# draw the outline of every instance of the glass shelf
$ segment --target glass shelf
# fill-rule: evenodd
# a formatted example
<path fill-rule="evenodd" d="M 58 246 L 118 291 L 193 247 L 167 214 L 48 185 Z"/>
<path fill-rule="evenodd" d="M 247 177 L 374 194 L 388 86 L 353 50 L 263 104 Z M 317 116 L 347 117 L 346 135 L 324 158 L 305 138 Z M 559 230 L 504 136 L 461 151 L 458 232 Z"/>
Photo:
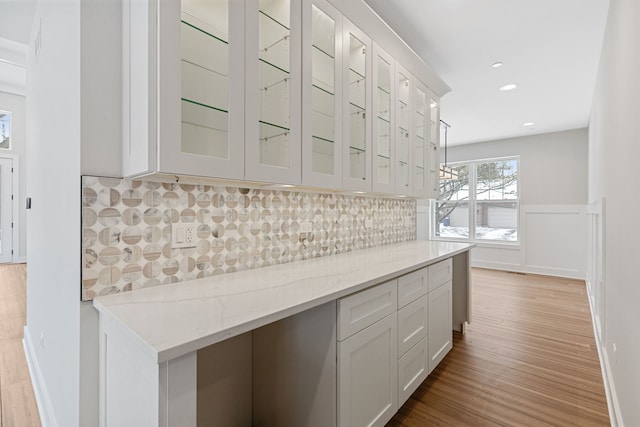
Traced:
<path fill-rule="evenodd" d="M 390 123 L 389 119 L 384 117 L 378 116 L 377 117 L 378 119 L 386 123 Z"/>
<path fill-rule="evenodd" d="M 327 52 L 319 47 L 315 45 L 312 45 L 313 48 L 317 51 L 325 55 L 329 58 L 331 59 L 335 59 L 334 55 L 331 54 Z"/>
<path fill-rule="evenodd" d="M 288 145 L 290 129 L 288 128 L 260 120 L 259 122 L 260 160 L 261 164 L 267 164 L 273 166 L 285 168 L 289 166 L 289 154 Z"/>
<path fill-rule="evenodd" d="M 228 112 L 224 110 L 196 102 L 186 99 L 182 99 L 181 151 L 188 153 L 220 158 L 228 158 Z"/>
<path fill-rule="evenodd" d="M 289 31 L 290 29 L 288 26 L 281 22 L 277 19 L 267 13 L 263 10 L 262 9 L 258 11 L 260 15 L 265 17 L 269 20 L 281 27 L 285 30 Z"/>

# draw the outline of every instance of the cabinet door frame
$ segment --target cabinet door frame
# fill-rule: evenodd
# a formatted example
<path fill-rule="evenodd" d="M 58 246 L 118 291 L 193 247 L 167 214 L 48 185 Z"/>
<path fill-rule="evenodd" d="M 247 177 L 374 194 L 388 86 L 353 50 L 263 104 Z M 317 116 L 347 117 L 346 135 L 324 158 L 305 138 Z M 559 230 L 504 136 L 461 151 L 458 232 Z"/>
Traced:
<path fill-rule="evenodd" d="M 429 120 L 427 120 L 428 126 L 428 141 L 425 143 L 431 148 L 427 150 L 429 155 L 427 159 L 428 173 L 425 174 L 427 181 L 426 189 L 427 187 L 426 197 L 436 199 L 439 197 L 439 178 L 440 156 L 440 111 L 440 99 L 434 92 L 429 89 L 427 91 L 427 106 L 429 109 Z M 435 123 L 431 122 L 431 103 L 436 101 L 437 115 Z M 436 126 L 435 133 L 435 141 L 432 141 L 431 136 L 432 126 Z"/>
<path fill-rule="evenodd" d="M 158 146 L 153 163 L 157 162 L 157 170 L 162 173 L 220 178 L 244 179 L 244 48 L 244 5 L 240 2 L 229 0 L 229 4 L 228 111 L 228 136 L 227 141 L 228 155 L 227 159 L 182 152 L 181 120 L 182 112 L 181 103 L 182 82 L 181 59 L 181 0 L 176 0 L 158 1 L 157 59 L 157 96 L 156 100 L 157 112 L 157 142 Z"/>
<path fill-rule="evenodd" d="M 384 373 L 388 376 L 386 387 L 381 390 L 365 390 L 366 393 L 380 392 L 386 394 L 388 398 L 385 407 L 380 409 L 373 419 L 366 421 L 371 426 L 384 426 L 398 410 L 398 378 L 397 337 L 397 313 L 394 312 L 357 333 L 345 340 L 338 343 L 338 427 L 345 427 L 353 425 L 352 414 L 360 408 L 355 407 L 352 398 L 354 394 L 363 393 L 363 389 L 353 390 L 352 386 L 355 380 L 357 388 L 358 378 L 354 379 L 350 367 L 350 357 L 357 351 L 365 347 L 368 343 L 384 334 L 388 334 L 389 353 L 387 355 L 388 366 L 383 367 L 389 371 L 382 372 L 379 366 L 375 369 L 371 365 L 372 375 Z"/>
<path fill-rule="evenodd" d="M 342 77 L 343 43 L 342 14 L 326 0 L 303 0 L 302 19 L 302 156 L 302 185 L 340 189 L 342 185 L 342 163 L 343 157 L 342 153 L 343 147 L 342 122 L 343 92 Z M 333 174 L 327 174 L 313 171 L 313 129 L 312 90 L 313 80 L 312 57 L 313 29 L 312 16 L 312 6 L 316 6 L 324 13 L 333 19 L 335 24 L 334 89 L 334 145 Z"/>
<path fill-rule="evenodd" d="M 395 104 L 396 88 L 395 81 L 396 72 L 395 68 L 396 62 L 392 56 L 374 42 L 373 45 L 372 74 L 373 78 L 372 91 L 372 114 L 374 114 L 372 122 L 372 137 L 374 154 L 372 153 L 373 164 L 372 168 L 373 178 L 372 186 L 373 192 L 387 193 L 394 194 L 396 176 L 395 175 L 395 162 L 396 158 L 395 147 L 395 139 L 396 113 Z M 389 127 L 389 152 L 390 156 L 389 163 L 389 184 L 380 183 L 378 179 L 379 173 L 379 158 L 377 150 L 380 135 L 377 125 L 377 112 L 379 111 L 380 101 L 377 95 L 376 91 L 378 87 L 379 75 L 377 64 L 378 57 L 390 64 L 390 72 Z"/>
<path fill-rule="evenodd" d="M 394 79 L 396 97 L 394 105 L 396 112 L 396 127 L 393 132 L 396 133 L 400 124 L 400 114 L 398 110 L 400 95 L 398 76 L 401 74 L 409 79 L 409 97 L 407 105 L 408 111 L 408 148 L 407 146 L 408 154 L 407 165 L 409 176 L 406 184 L 403 184 L 401 178 L 401 168 L 397 166 L 396 171 L 394 193 L 398 195 L 412 196 L 413 179 L 412 178 L 413 173 L 414 131 L 414 119 L 413 115 L 414 105 L 414 91 L 416 78 L 404 67 L 399 63 L 396 62 L 396 73 Z M 396 163 L 399 164 L 401 156 L 401 148 L 400 140 L 396 137 L 395 144 L 395 153 Z"/>
<path fill-rule="evenodd" d="M 268 183 L 296 185 L 301 184 L 301 160 L 302 114 L 301 110 L 302 86 L 301 78 L 302 62 L 302 1 L 290 0 L 290 55 L 289 86 L 289 124 L 288 145 L 289 167 L 283 167 L 260 163 L 260 131 L 259 127 L 260 113 L 260 107 L 257 96 L 259 89 L 259 0 L 245 0 L 245 34 L 246 40 L 244 53 L 245 57 L 245 95 L 242 99 L 244 103 L 245 113 L 245 179 L 249 181 L 258 181 Z"/>
<path fill-rule="evenodd" d="M 452 348 L 453 342 L 453 330 L 452 281 L 450 280 L 444 284 L 429 292 L 428 297 L 428 331 L 429 373 L 431 373 Z M 445 311 L 443 315 L 443 308 Z"/>
<path fill-rule="evenodd" d="M 372 43 L 371 38 L 362 31 L 345 17 L 343 21 L 343 75 L 342 79 L 343 85 L 343 112 L 342 116 L 343 142 L 343 171 L 342 188 L 346 190 L 370 192 L 372 188 L 372 181 L 371 170 L 372 162 L 371 117 L 372 105 L 371 101 L 372 93 L 372 80 L 371 76 L 372 62 Z M 352 34 L 365 45 L 366 56 L 365 63 L 365 76 L 366 80 L 365 87 L 365 163 L 365 175 L 364 179 L 352 178 L 350 174 L 350 121 L 349 117 L 350 113 L 349 106 L 349 48 L 350 34 Z"/>
<path fill-rule="evenodd" d="M 428 198 L 430 194 L 429 182 L 430 165 L 429 161 L 431 158 L 430 154 L 431 150 L 430 139 L 430 110 L 431 92 L 426 85 L 419 80 L 414 78 L 413 95 L 413 103 L 412 114 L 414 117 L 413 127 L 414 131 L 413 146 L 413 157 L 412 177 L 412 196 L 420 198 Z M 423 142 L 424 146 L 422 158 L 424 167 L 421 189 L 416 185 L 418 180 L 416 172 L 417 168 L 415 160 L 417 157 L 417 145 L 418 141 L 416 129 L 420 125 L 417 121 L 417 106 L 418 100 L 417 91 L 420 90 L 425 94 L 425 113 L 423 119 L 423 134 L 424 138 Z"/>

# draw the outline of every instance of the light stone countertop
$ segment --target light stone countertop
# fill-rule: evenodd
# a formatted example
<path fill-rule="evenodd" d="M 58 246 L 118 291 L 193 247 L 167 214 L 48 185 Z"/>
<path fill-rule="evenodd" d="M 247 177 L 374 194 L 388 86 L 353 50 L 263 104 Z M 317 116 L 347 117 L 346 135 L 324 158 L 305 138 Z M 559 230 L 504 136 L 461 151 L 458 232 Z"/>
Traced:
<path fill-rule="evenodd" d="M 425 241 L 412 241 L 255 269 L 95 298 L 92 305 L 100 312 L 101 319 L 116 325 L 121 331 L 132 336 L 134 340 L 151 358 L 159 363 L 169 360 L 350 294 L 468 250 L 474 245 L 463 243 Z"/>

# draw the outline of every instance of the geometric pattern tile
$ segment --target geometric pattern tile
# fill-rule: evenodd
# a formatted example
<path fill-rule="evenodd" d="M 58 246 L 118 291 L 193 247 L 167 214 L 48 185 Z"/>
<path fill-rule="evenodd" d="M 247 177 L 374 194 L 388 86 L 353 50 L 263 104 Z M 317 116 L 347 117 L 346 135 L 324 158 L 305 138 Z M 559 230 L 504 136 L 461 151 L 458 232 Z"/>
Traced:
<path fill-rule="evenodd" d="M 233 272 L 416 239 L 416 201 L 412 199 L 398 199 L 302 192 L 170 183 L 87 176 L 82 176 L 82 298 L 86 301 L 98 296 Z M 194 223 L 197 228 L 196 247 L 177 249 L 171 247 L 171 227 L 178 223 Z M 301 233 L 301 225 L 312 222 L 312 232 Z"/>

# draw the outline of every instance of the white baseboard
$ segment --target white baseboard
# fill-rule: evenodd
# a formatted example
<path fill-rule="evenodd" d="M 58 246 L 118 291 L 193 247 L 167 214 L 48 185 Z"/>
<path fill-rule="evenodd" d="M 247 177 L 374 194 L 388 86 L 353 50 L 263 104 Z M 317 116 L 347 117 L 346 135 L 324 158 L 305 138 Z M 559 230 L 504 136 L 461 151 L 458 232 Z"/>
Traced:
<path fill-rule="evenodd" d="M 44 382 L 38 361 L 36 357 L 30 332 L 28 326 L 24 326 L 23 339 L 23 345 L 33 388 L 40 417 L 41 423 L 43 427 L 57 427 L 51 401 Z"/>
<path fill-rule="evenodd" d="M 521 273 L 536 274 L 573 279 L 584 280 L 585 278 L 585 274 L 574 270 L 570 270 L 530 266 L 508 263 L 502 263 L 491 261 L 474 260 L 471 264 L 472 267 L 484 268 L 488 269 L 508 271 Z"/>
<path fill-rule="evenodd" d="M 27 256 L 19 256 L 14 258 L 14 263 L 26 263 L 27 261 Z"/>
<path fill-rule="evenodd" d="M 624 427 L 623 421 L 617 397 L 615 385 L 613 377 L 611 374 L 611 367 L 607 351 L 598 338 L 598 332 L 596 328 L 596 321 L 592 303 L 592 297 L 589 291 L 591 288 L 587 283 L 587 291 L 594 336 L 599 357 L 605 391 L 611 426 L 614 427 Z"/>

